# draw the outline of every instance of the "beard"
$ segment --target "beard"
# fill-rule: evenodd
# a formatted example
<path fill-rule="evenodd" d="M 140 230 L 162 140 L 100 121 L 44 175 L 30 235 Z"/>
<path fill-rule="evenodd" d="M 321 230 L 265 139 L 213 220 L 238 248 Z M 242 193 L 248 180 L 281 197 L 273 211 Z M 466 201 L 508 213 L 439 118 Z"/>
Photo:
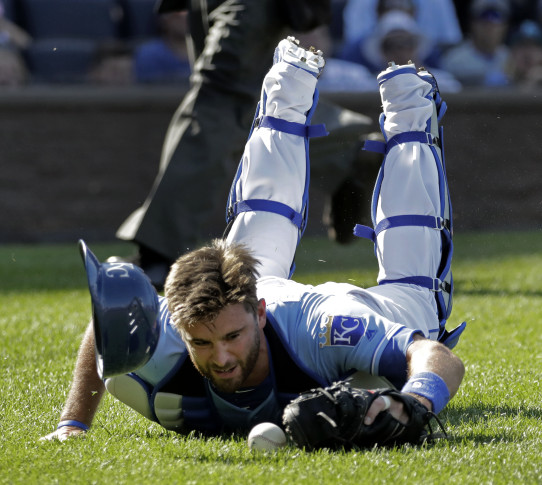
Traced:
<path fill-rule="evenodd" d="M 260 335 L 256 326 L 252 344 L 246 353 L 244 359 L 240 360 L 232 360 L 222 367 L 218 367 L 211 364 L 203 365 L 195 361 L 191 353 L 190 356 L 193 364 L 200 374 L 211 382 L 214 388 L 223 393 L 232 393 L 242 388 L 244 384 L 254 369 L 259 356 L 260 342 Z M 230 369 L 235 366 L 241 370 L 240 375 L 235 378 L 221 379 L 216 377 L 216 374 L 212 371 L 217 371 Z"/>

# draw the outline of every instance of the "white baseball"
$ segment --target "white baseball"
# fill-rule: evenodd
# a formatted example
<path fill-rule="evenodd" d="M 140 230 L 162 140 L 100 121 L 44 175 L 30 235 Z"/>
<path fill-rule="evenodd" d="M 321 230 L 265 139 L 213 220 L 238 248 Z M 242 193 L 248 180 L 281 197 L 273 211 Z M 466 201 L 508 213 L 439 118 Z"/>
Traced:
<path fill-rule="evenodd" d="M 272 423 L 265 422 L 257 425 L 251 430 L 248 436 L 248 445 L 251 450 L 274 450 L 285 446 L 287 442 L 285 433 L 283 431 L 280 427 Z"/>

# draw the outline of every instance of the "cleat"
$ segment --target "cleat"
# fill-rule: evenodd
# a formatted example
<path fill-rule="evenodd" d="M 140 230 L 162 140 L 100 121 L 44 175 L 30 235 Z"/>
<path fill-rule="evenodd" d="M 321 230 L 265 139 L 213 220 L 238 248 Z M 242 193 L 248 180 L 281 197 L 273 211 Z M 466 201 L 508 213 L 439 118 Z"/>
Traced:
<path fill-rule="evenodd" d="M 273 62 L 275 64 L 282 61 L 300 68 L 312 74 L 316 77 L 319 77 L 325 64 L 322 51 L 312 47 L 307 50 L 299 46 L 299 40 L 291 36 L 290 36 L 280 42 L 275 50 Z"/>

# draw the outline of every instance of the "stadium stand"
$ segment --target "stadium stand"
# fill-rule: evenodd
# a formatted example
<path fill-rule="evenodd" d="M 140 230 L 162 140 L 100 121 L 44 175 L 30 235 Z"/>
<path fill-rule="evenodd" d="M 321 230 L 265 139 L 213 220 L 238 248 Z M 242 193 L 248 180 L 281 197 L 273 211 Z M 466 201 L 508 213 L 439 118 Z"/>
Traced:
<path fill-rule="evenodd" d="M 20 0 L 21 8 L 21 17 L 24 27 L 34 40 L 31 46 L 27 49 L 26 58 L 34 81 L 46 83 L 73 83 L 84 82 L 92 64 L 94 52 L 101 42 L 119 38 L 121 33 L 122 9 L 117 0 Z"/>

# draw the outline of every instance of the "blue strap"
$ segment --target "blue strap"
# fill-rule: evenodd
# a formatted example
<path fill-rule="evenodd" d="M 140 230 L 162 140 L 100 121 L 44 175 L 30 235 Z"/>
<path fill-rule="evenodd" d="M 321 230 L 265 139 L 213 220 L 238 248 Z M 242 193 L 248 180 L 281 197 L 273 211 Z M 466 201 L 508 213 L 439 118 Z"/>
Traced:
<path fill-rule="evenodd" d="M 438 122 L 440 123 L 447 110 L 447 103 L 442 99 L 439 91 L 437 90 L 435 94 L 435 98 L 434 100 L 438 110 L 437 115 Z"/>
<path fill-rule="evenodd" d="M 398 75 L 407 74 L 413 74 L 417 75 L 417 71 L 416 71 L 415 67 L 407 66 L 403 66 L 405 67 L 398 68 L 394 70 L 389 71 L 385 71 L 379 74 L 377 78 L 379 85 L 381 85 L 385 82 Z"/>
<path fill-rule="evenodd" d="M 364 143 L 362 150 L 384 154 L 386 154 L 386 150 L 387 144 L 384 142 L 376 140 L 366 140 Z"/>
<path fill-rule="evenodd" d="M 82 422 L 77 420 L 63 420 L 58 423 L 57 428 L 58 429 L 63 428 L 61 427 L 71 426 L 79 428 L 85 431 L 89 431 L 89 426 Z"/>
<path fill-rule="evenodd" d="M 376 236 L 375 231 L 371 228 L 367 226 L 359 224 L 356 224 L 353 232 L 355 236 L 371 240 L 374 243 L 376 243 Z"/>
<path fill-rule="evenodd" d="M 418 142 L 430 145 L 438 144 L 438 138 L 434 138 L 430 133 L 418 131 L 413 131 L 411 132 L 405 132 L 395 135 L 386 142 L 374 140 L 366 140 L 364 143 L 363 150 L 386 154 L 394 147 L 400 144 L 411 142 Z"/>
<path fill-rule="evenodd" d="M 258 127 L 268 128 L 294 135 L 310 138 L 327 136 L 329 134 L 326 130 L 324 124 L 314 125 L 304 125 L 306 124 L 292 122 L 269 116 L 262 116 L 256 123 Z"/>
<path fill-rule="evenodd" d="M 379 285 L 388 284 L 398 283 L 413 284 L 429 289 L 433 291 L 438 292 L 442 291 L 442 281 L 437 278 L 433 278 L 425 276 L 411 276 L 397 279 L 388 279 L 379 281 Z"/>
<path fill-rule="evenodd" d="M 456 346 L 462 333 L 463 333 L 465 329 L 467 324 L 466 322 L 462 322 L 459 326 L 448 332 L 443 326 L 437 340 L 452 350 Z"/>
<path fill-rule="evenodd" d="M 390 228 L 409 226 L 419 226 L 442 230 L 445 226 L 445 222 L 441 217 L 426 215 L 402 215 L 398 216 L 392 216 L 381 221 L 374 230 L 377 236 L 381 232 Z"/>
<path fill-rule="evenodd" d="M 416 131 L 410 132 L 404 132 L 396 135 L 389 139 L 387 143 L 387 153 L 392 148 L 397 145 L 404 143 L 412 142 L 416 142 L 425 143 L 431 145 L 435 144 L 435 140 L 431 133 Z"/>
<path fill-rule="evenodd" d="M 265 211 L 281 215 L 291 220 L 294 225 L 299 229 L 301 229 L 303 221 L 303 216 L 285 204 L 276 201 L 263 199 L 252 199 L 235 203 L 233 209 L 233 213 L 235 216 L 242 212 L 255 211 Z"/>
<path fill-rule="evenodd" d="M 381 220 L 374 230 L 370 227 L 358 224 L 354 228 L 354 235 L 370 240 L 376 243 L 376 237 L 383 231 L 391 228 L 409 226 L 418 226 L 441 230 L 447 227 L 448 223 L 441 217 L 425 215 L 398 215 Z"/>

